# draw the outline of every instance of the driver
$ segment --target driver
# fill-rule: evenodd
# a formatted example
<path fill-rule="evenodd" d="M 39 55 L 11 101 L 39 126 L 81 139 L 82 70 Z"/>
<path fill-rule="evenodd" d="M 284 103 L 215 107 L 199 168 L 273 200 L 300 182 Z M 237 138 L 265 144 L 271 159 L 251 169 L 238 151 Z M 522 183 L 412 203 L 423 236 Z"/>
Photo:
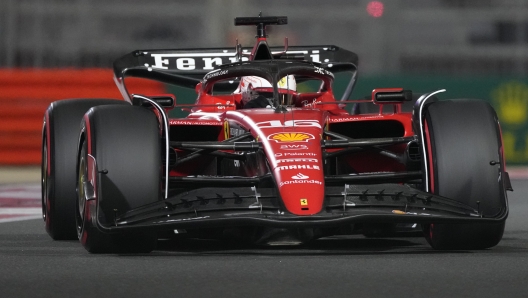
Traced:
<path fill-rule="evenodd" d="M 274 106 L 273 97 L 273 87 L 269 81 L 257 76 L 247 76 L 241 78 L 240 84 L 235 93 L 240 93 L 242 98 L 241 101 L 244 109 L 253 108 L 265 108 Z M 281 99 L 281 104 L 290 104 L 291 95 L 296 91 L 296 82 L 293 75 L 289 75 L 282 78 L 278 83 L 279 92 Z"/>

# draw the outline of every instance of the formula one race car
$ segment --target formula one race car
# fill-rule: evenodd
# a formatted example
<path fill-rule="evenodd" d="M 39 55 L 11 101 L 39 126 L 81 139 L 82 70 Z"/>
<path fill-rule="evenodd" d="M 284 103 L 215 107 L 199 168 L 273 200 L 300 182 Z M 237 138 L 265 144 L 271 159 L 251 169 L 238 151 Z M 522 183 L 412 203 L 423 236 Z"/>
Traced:
<path fill-rule="evenodd" d="M 102 99 L 63 100 L 52 103 L 45 114 L 43 134 L 42 201 L 46 229 L 53 239 L 77 238 L 88 251 L 96 253 L 121 252 L 151 252 L 158 240 L 174 234 L 208 238 L 235 235 L 259 244 L 302 243 L 325 236 L 348 234 L 383 235 L 402 228 L 419 227 L 434 249 L 485 249 L 497 245 L 502 237 L 508 212 L 506 191 L 511 189 L 504 159 L 500 128 L 495 111 L 488 103 L 477 100 L 439 100 L 437 96 L 442 90 L 418 96 L 401 88 L 374 89 L 368 99 L 348 100 L 356 81 L 357 55 L 334 45 L 287 47 L 268 47 L 265 26 L 287 24 L 287 17 L 246 17 L 235 19 L 235 25 L 257 25 L 256 43 L 252 49 L 244 49 L 238 43 L 234 49 L 141 50 L 123 56 L 114 63 L 115 80 L 126 101 Z M 177 104 L 174 95 L 151 95 L 129 94 L 125 82 L 126 77 L 146 78 L 196 89 L 196 104 Z M 335 75 L 350 74 L 350 80 L 340 99 L 334 98 L 333 85 Z M 170 119 L 168 111 L 177 107 L 190 111 L 185 118 Z M 411 113 L 401 109 L 415 97 Z"/>

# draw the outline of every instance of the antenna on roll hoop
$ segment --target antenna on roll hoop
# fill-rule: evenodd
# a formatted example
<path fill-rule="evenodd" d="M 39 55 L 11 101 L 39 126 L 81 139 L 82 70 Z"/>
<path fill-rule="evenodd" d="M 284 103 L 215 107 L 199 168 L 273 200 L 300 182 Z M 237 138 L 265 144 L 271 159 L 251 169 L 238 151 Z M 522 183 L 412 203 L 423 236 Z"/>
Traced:
<path fill-rule="evenodd" d="M 277 16 L 263 17 L 261 12 L 258 17 L 236 17 L 234 20 L 235 26 L 256 25 L 257 27 L 257 33 L 256 38 L 267 38 L 266 31 L 266 25 L 284 25 L 288 23 L 286 16 Z"/>

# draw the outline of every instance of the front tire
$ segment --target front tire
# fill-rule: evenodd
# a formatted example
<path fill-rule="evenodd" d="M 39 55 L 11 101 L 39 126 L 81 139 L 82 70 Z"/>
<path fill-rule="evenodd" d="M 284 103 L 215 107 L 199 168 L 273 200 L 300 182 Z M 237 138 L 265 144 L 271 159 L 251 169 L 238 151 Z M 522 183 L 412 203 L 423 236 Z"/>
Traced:
<path fill-rule="evenodd" d="M 492 107 L 486 102 L 473 100 L 435 101 L 426 107 L 424 127 L 427 155 L 428 187 L 430 192 L 452 199 L 472 207 L 480 212 L 483 218 L 500 218 L 504 220 L 494 223 L 440 224 L 423 225 L 424 233 L 427 240 L 434 249 L 484 249 L 492 247 L 499 243 L 503 235 L 507 210 L 506 196 L 504 181 L 504 160 L 502 152 L 502 145 L 497 116 Z"/>
<path fill-rule="evenodd" d="M 108 231 L 114 224 L 115 217 L 135 208 L 161 200 L 161 153 L 158 123 L 155 114 L 147 109 L 133 106 L 117 106 L 94 107 L 84 117 L 81 128 L 81 135 L 78 158 L 77 185 L 77 209 L 76 218 L 78 238 L 87 251 L 94 253 L 147 253 L 155 248 L 157 237 L 155 233 L 142 231 L 133 233 Z"/>

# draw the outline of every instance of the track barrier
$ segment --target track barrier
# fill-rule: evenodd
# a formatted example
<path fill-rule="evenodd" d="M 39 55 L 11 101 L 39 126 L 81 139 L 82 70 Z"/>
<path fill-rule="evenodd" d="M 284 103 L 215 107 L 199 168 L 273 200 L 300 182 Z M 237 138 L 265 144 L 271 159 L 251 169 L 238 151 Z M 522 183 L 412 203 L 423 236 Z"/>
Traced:
<path fill-rule="evenodd" d="M 113 80 L 113 74 L 111 69 L 0 69 L 0 165 L 36 165 L 41 163 L 41 149 L 42 127 L 44 112 L 51 102 L 62 99 L 79 98 L 122 98 Z M 158 94 L 166 92 L 163 84 L 148 80 L 130 79 L 131 90 L 137 90 L 144 94 Z"/>

